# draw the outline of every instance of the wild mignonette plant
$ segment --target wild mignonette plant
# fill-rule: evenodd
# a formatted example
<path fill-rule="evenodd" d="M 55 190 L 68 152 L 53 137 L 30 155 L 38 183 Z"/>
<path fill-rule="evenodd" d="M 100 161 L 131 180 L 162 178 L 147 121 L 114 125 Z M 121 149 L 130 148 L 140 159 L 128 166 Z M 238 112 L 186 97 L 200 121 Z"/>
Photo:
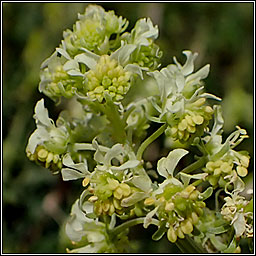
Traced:
<path fill-rule="evenodd" d="M 208 76 L 210 66 L 206 65 L 194 72 L 194 63 L 198 54 L 187 50 L 182 52 L 187 58 L 183 65 L 174 57 L 174 63 L 160 69 L 162 52 L 155 42 L 158 36 L 158 27 L 148 18 L 139 19 L 131 31 L 126 31 L 129 22 L 112 11 L 106 12 L 101 6 L 89 5 L 70 31 L 64 31 L 63 39 L 52 55 L 44 61 L 41 67 L 39 91 L 57 103 L 70 101 L 72 111 L 62 111 L 55 123 L 50 117 L 42 99 L 36 103 L 34 117 L 36 124 L 36 129 L 30 137 L 26 149 L 27 158 L 47 168 L 54 174 L 61 174 L 64 181 L 81 179 L 81 196 L 74 202 L 65 230 L 73 246 L 66 251 L 72 253 L 123 253 L 129 250 L 128 230 L 135 225 L 142 224 L 145 229 L 150 225 L 154 225 L 158 228 L 151 238 L 157 241 L 166 235 L 170 243 L 176 243 L 182 252 L 199 253 L 227 253 L 242 252 L 239 244 L 242 239 L 247 241 L 252 248 L 253 226 L 253 201 L 245 198 L 241 193 L 245 188 L 243 178 L 247 175 L 250 157 L 247 151 L 235 151 L 236 146 L 248 137 L 246 130 L 239 127 L 225 139 L 223 139 L 223 120 L 221 106 L 217 103 L 222 99 L 205 91 L 204 79 Z M 171 140 L 174 146 L 166 156 L 158 156 L 157 164 L 143 159 L 145 150 L 161 136 L 164 140 Z M 190 154 L 194 154 L 195 161 L 181 169 L 180 160 Z M 216 209 L 209 205 L 209 197 L 215 198 Z M 72 116 L 76 111 L 81 114 Z M 73 110 L 79 107 L 79 111 Z"/>

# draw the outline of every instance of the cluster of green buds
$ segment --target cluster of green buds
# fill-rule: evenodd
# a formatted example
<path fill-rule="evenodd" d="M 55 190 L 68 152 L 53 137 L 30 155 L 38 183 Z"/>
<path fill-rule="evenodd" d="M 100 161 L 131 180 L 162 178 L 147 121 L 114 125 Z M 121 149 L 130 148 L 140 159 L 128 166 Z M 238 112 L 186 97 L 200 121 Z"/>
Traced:
<path fill-rule="evenodd" d="M 96 171 L 94 175 L 90 178 L 90 184 L 88 188 L 88 191 L 93 194 L 88 200 L 89 202 L 93 203 L 94 207 L 94 212 L 97 216 L 106 215 L 110 216 L 114 214 L 121 215 L 125 214 L 131 216 L 139 212 L 138 206 L 136 205 L 127 206 L 124 202 L 128 199 L 132 197 L 137 192 L 142 192 L 139 189 L 125 182 L 119 181 L 117 177 L 109 173 L 104 172 Z M 86 185 L 86 182 L 84 181 L 83 185 Z"/>
<path fill-rule="evenodd" d="M 70 98 L 74 96 L 74 88 L 79 89 L 82 85 L 82 78 L 78 76 L 71 76 L 68 72 L 69 67 L 68 66 L 69 62 L 66 60 L 71 58 L 68 55 L 65 57 L 58 52 L 54 52 L 53 55 L 44 62 L 41 67 L 42 71 L 41 70 L 40 77 L 41 81 L 39 85 L 39 89 L 45 93 L 49 97 L 55 100 L 63 96 L 67 98 Z"/>
<path fill-rule="evenodd" d="M 29 160 L 34 161 L 38 164 L 43 166 L 44 167 L 49 169 L 54 173 L 59 171 L 62 167 L 62 159 L 60 155 L 52 152 L 50 152 L 42 145 L 38 145 L 40 146 L 37 146 L 35 151 L 33 154 L 29 151 L 27 151 L 27 158 L 28 156 Z"/>
<path fill-rule="evenodd" d="M 171 137 L 175 140 L 178 140 L 183 143 L 190 141 L 193 141 L 194 138 L 202 135 L 209 122 L 212 118 L 212 114 L 214 113 L 213 109 L 209 106 L 203 106 L 207 100 L 204 98 L 200 98 L 192 103 L 186 104 L 185 107 L 184 113 L 178 120 L 173 118 L 173 114 L 169 112 L 166 113 L 166 117 L 169 127 L 166 131 L 166 135 Z"/>
<path fill-rule="evenodd" d="M 240 177 L 244 177 L 248 174 L 248 170 L 247 169 L 249 165 L 249 157 L 243 155 L 240 162 L 236 164 L 233 163 L 232 159 L 229 159 L 225 160 L 225 159 L 214 161 L 209 161 L 203 169 L 206 173 L 208 173 L 207 179 L 211 185 L 215 187 L 218 185 L 221 187 L 225 187 L 226 183 L 230 180 L 228 179 L 233 172 L 236 172 Z"/>
<path fill-rule="evenodd" d="M 124 95 L 129 91 L 130 85 L 131 72 L 127 71 L 120 65 L 118 63 L 115 59 L 111 59 L 109 55 L 102 55 L 94 69 L 92 69 L 86 74 L 87 82 L 85 86 L 85 90 L 84 94 L 87 94 L 93 100 L 97 100 L 101 103 L 105 97 L 105 94 L 107 94 L 111 97 L 113 101 L 118 101 L 122 100 Z"/>
<path fill-rule="evenodd" d="M 116 50 L 120 45 L 120 34 L 126 29 L 128 25 L 128 21 L 122 18 L 115 15 L 114 11 L 110 11 L 106 12 L 101 6 L 93 5 L 89 5 L 86 9 L 84 14 L 79 14 L 77 19 L 79 19 L 73 27 L 73 31 L 69 30 L 64 31 L 63 35 L 64 39 L 62 42 L 62 47 L 72 56 L 74 56 L 81 52 L 81 48 L 85 48 L 97 54 L 107 54 L 111 50 Z M 115 35 L 117 39 L 110 39 L 111 35 Z"/>
<path fill-rule="evenodd" d="M 40 83 L 39 90 L 55 101 L 62 97 L 71 98 L 79 92 L 101 102 L 103 101 L 105 92 L 112 97 L 113 101 L 120 101 L 130 88 L 130 81 L 131 75 L 139 74 L 142 79 L 142 70 L 154 69 L 158 67 L 159 60 L 162 55 L 158 47 L 154 42 L 158 36 L 158 30 L 157 26 L 154 27 L 150 19 L 140 19 L 130 33 L 129 32 L 123 33 L 126 29 L 128 25 L 127 21 L 121 17 L 117 17 L 113 11 L 106 12 L 102 7 L 95 5 L 89 5 L 86 9 L 84 15 L 79 14 L 79 19 L 73 27 L 73 31 L 68 30 L 63 33 L 64 39 L 61 44 L 52 55 L 51 57 L 45 60 L 41 67 Z M 130 64 L 128 68 L 124 70 L 126 64 Z M 111 39 L 114 34 L 116 39 Z"/>
<path fill-rule="evenodd" d="M 154 198 L 150 197 L 145 199 L 144 204 L 148 206 L 153 205 L 158 208 L 157 212 L 158 218 L 161 222 L 166 222 L 166 227 L 168 228 L 167 235 L 169 242 L 175 243 L 178 237 L 179 238 L 183 239 L 186 234 L 190 234 L 193 230 L 193 226 L 198 223 L 199 218 L 203 213 L 203 208 L 205 207 L 205 203 L 201 200 L 199 200 L 200 196 L 200 192 L 192 185 L 190 185 L 185 188 L 172 184 L 168 184 L 164 189 L 163 193 L 159 194 Z"/>

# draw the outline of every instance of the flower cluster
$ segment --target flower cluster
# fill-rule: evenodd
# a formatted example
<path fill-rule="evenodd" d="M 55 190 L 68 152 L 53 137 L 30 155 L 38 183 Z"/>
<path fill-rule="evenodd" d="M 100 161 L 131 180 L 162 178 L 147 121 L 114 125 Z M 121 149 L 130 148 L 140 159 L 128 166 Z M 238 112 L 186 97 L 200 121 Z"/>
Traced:
<path fill-rule="evenodd" d="M 231 195 L 224 198 L 225 202 L 226 203 L 222 206 L 221 213 L 222 214 L 224 219 L 230 222 L 234 227 L 236 235 L 236 237 L 253 237 L 253 215 L 252 210 L 250 206 L 250 201 L 245 200 L 245 198 L 237 193 L 233 192 Z"/>
<path fill-rule="evenodd" d="M 36 129 L 29 138 L 26 153 L 28 158 L 56 173 L 60 172 L 64 181 L 81 179 L 81 194 L 73 205 L 70 216 L 65 226 L 66 233 L 71 242 L 67 253 L 123 253 L 128 251 L 128 233 L 130 227 L 141 223 L 145 229 L 151 224 L 159 227 L 151 239 L 158 240 L 166 234 L 169 241 L 177 244 L 184 252 L 210 252 L 232 253 L 241 251 L 239 244 L 239 237 L 250 240 L 253 235 L 252 201 L 247 200 L 239 194 L 244 191 L 245 185 L 243 179 L 249 172 L 250 157 L 247 151 L 235 151 L 235 147 L 248 137 L 246 130 L 239 127 L 223 141 L 222 137 L 224 122 L 221 112 L 221 106 L 211 105 L 209 99 L 220 101 L 220 98 L 205 92 L 204 80 L 209 74 L 209 63 L 194 73 L 194 64 L 197 54 L 187 50 L 183 51 L 186 58 L 184 65 L 180 64 L 174 56 L 174 63 L 159 70 L 162 53 L 155 41 L 158 36 L 158 28 L 152 24 L 151 20 L 144 18 L 137 21 L 131 32 L 127 32 L 128 21 L 115 15 L 113 11 L 106 12 L 101 6 L 89 5 L 84 14 L 80 14 L 72 30 L 66 30 L 60 45 L 50 57 L 43 62 L 39 90 L 54 101 L 60 101 L 62 96 L 67 98 L 68 105 L 60 104 L 65 110 L 60 113 L 56 123 L 50 118 L 43 99 L 36 104 L 34 118 L 36 122 Z M 160 137 L 171 142 L 172 149 L 166 154 L 167 148 L 158 153 L 158 148 L 154 142 Z M 216 210 L 210 210 L 207 199 L 212 202 L 215 196 Z M 198 152 L 191 161 L 191 156 L 181 159 L 191 152 Z M 155 131 L 156 123 L 161 124 Z M 189 149 L 196 147 L 197 151 Z"/>
<path fill-rule="evenodd" d="M 112 240 L 107 231 L 106 223 L 100 222 L 96 222 L 87 218 L 81 209 L 80 210 L 78 199 L 72 207 L 70 218 L 68 220 L 66 226 L 66 232 L 68 236 L 72 242 L 72 249 L 67 249 L 68 254 L 69 253 L 108 253 L 125 252 L 126 250 L 124 246 L 128 242 L 127 237 L 127 231 L 125 230 Z"/>
<path fill-rule="evenodd" d="M 201 80 L 207 77 L 209 70 L 209 65 L 205 66 L 195 73 L 192 73 L 194 69 L 194 61 L 198 54 L 193 54 L 189 51 L 182 52 L 187 56 L 187 61 L 183 66 L 174 58 L 176 64 L 172 64 L 161 70 L 150 73 L 155 79 L 158 85 L 160 93 L 160 97 L 159 101 L 161 106 L 157 105 L 157 101 L 154 105 L 159 113 L 158 122 L 165 122 L 169 125 L 166 131 L 166 135 L 183 143 L 188 142 L 193 142 L 193 138 L 202 136 L 211 119 L 214 112 L 212 108 L 208 105 L 206 105 L 206 98 L 212 98 L 218 100 L 220 99 L 215 96 L 207 93 L 201 93 L 204 87 Z"/>
<path fill-rule="evenodd" d="M 68 127 L 63 124 L 56 127 L 53 122 L 53 120 L 48 117 L 48 112 L 44 105 L 44 99 L 38 102 L 35 108 L 35 113 L 34 117 L 36 121 L 37 128 L 30 137 L 26 148 L 26 152 L 29 159 L 36 162 L 44 167 L 48 168 L 54 172 L 58 172 L 62 167 L 62 154 L 66 153 L 69 141 Z M 58 119 L 59 123 L 62 122 Z"/>
<path fill-rule="evenodd" d="M 131 72 L 125 71 L 121 65 L 118 65 L 117 61 L 113 58 L 112 61 L 108 55 L 102 55 L 94 70 L 92 69 L 88 72 L 87 76 L 87 82 L 85 87 L 85 91 L 88 91 L 88 95 L 92 100 L 96 99 L 100 102 L 102 102 L 106 93 L 115 101 L 120 101 L 123 97 L 128 91 L 130 87 L 130 82 Z"/>
<path fill-rule="evenodd" d="M 116 16 L 113 11 L 106 12 L 102 7 L 95 5 L 89 5 L 84 14 L 77 16 L 80 18 L 73 27 L 73 31 L 68 30 L 63 33 L 64 39 L 61 44 L 52 55 L 51 57 L 45 60 L 41 67 L 40 83 L 39 88 L 44 94 L 56 101 L 62 97 L 71 98 L 79 93 L 102 102 L 106 92 L 116 101 L 123 100 L 123 95 L 127 93 L 131 85 L 131 75 L 139 74 L 142 79 L 142 70 L 146 70 L 154 69 L 159 66 L 159 60 L 162 54 L 158 47 L 154 42 L 158 36 L 158 30 L 157 26 L 154 27 L 150 19 L 142 19 L 137 22 L 131 33 L 127 32 L 123 33 L 126 29 L 128 25 L 127 21 L 121 17 Z"/>
<path fill-rule="evenodd" d="M 79 19 L 73 27 L 73 31 L 69 30 L 64 31 L 63 35 L 64 39 L 62 42 L 62 47 L 72 56 L 74 56 L 81 52 L 81 48 L 85 48 L 97 54 L 105 54 L 109 53 L 109 51 L 117 49 L 120 45 L 120 34 L 125 31 L 128 25 L 128 21 L 122 18 L 115 15 L 114 11 L 106 12 L 102 7 L 95 5 L 89 5 L 86 9 L 84 14 L 79 14 L 77 19 Z M 112 35 L 116 35 L 116 39 L 112 40 L 111 38 Z"/>
<path fill-rule="evenodd" d="M 163 193 L 157 194 L 156 198 L 147 198 L 144 202 L 145 205 L 150 205 L 154 204 L 155 207 L 157 207 L 157 213 L 158 217 L 161 222 L 165 222 L 168 229 L 167 234 L 168 240 L 172 242 L 172 243 L 176 242 L 177 238 L 178 237 L 182 239 L 185 237 L 185 234 L 190 234 L 193 230 L 193 225 L 197 224 L 199 218 L 203 213 L 203 208 L 205 207 L 205 203 L 199 200 L 200 193 L 194 186 L 190 185 L 185 188 L 172 184 L 168 184 L 164 189 Z"/>

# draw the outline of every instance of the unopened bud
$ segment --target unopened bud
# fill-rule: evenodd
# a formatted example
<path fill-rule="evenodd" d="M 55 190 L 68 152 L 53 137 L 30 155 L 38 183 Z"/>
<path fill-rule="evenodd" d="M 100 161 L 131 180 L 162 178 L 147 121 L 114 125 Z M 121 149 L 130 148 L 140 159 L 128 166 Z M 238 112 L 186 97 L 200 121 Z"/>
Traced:
<path fill-rule="evenodd" d="M 184 234 L 189 234 L 193 231 L 193 227 L 192 223 L 188 220 L 184 220 L 186 221 L 181 222 L 181 230 L 182 230 Z"/>
<path fill-rule="evenodd" d="M 117 188 L 116 188 L 113 194 L 116 199 L 121 199 L 123 195 L 123 192 L 121 188 L 119 187 Z"/>
<path fill-rule="evenodd" d="M 94 195 L 95 196 L 92 196 L 87 200 L 92 203 L 97 201 L 98 199 L 98 197 Z"/>
<path fill-rule="evenodd" d="M 244 177 L 248 174 L 248 171 L 245 167 L 239 166 L 238 165 L 236 169 L 239 176 Z"/>
<path fill-rule="evenodd" d="M 150 206 L 148 205 L 153 205 L 155 201 L 155 199 L 151 197 L 145 199 L 144 204 Z"/>
<path fill-rule="evenodd" d="M 89 184 L 90 179 L 87 177 L 85 177 L 82 182 L 82 186 L 85 187 Z"/>
<path fill-rule="evenodd" d="M 167 232 L 167 237 L 170 242 L 175 243 L 177 239 L 177 236 L 173 227 L 171 226 L 170 226 Z"/>
<path fill-rule="evenodd" d="M 118 186 L 122 189 L 122 193 L 124 197 L 126 197 L 130 195 L 131 191 L 131 189 L 129 185 L 124 183 L 122 183 Z"/>

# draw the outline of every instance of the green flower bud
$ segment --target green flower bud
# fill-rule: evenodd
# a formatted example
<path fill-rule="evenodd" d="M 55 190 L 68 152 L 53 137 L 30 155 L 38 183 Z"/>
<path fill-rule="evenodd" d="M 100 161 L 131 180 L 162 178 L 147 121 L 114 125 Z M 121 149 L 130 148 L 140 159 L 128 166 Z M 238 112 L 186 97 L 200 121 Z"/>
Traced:
<path fill-rule="evenodd" d="M 185 237 L 185 236 L 181 228 L 179 226 L 176 231 L 177 236 L 182 239 L 186 238 Z"/>
<path fill-rule="evenodd" d="M 190 234 L 193 230 L 193 226 L 190 220 L 186 219 L 188 220 L 186 220 L 182 222 L 181 223 L 181 229 L 184 234 Z"/>
<path fill-rule="evenodd" d="M 237 166 L 237 168 L 236 169 L 239 176 L 244 177 L 248 174 L 248 171 L 245 167 L 241 166 Z"/>
<path fill-rule="evenodd" d="M 170 242 L 175 243 L 177 239 L 177 236 L 175 231 L 173 227 L 171 226 L 170 226 L 167 232 L 167 237 Z"/>

